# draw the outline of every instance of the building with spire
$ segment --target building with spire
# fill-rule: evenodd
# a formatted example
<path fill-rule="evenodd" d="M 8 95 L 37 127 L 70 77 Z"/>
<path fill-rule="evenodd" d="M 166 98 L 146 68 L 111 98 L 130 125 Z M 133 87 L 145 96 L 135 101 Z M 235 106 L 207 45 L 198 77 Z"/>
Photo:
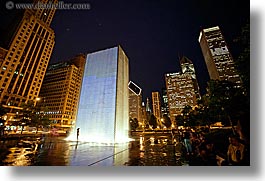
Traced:
<path fill-rule="evenodd" d="M 218 25 L 210 28 L 204 29 L 200 32 L 199 38 L 199 42 L 201 47 L 202 53 L 204 57 L 209 74 L 210 78 L 210 79 L 217 80 L 225 80 L 233 82 L 239 84 L 242 82 L 238 73 L 235 67 L 235 65 L 231 54 L 228 48 L 227 44 L 223 35 Z"/>
<path fill-rule="evenodd" d="M 0 68 L 0 102 L 2 106 L 8 109 L 8 121 L 13 119 L 14 113 L 21 109 L 21 104 L 30 101 L 36 103 L 44 77 L 53 49 L 55 42 L 55 36 L 54 32 L 50 26 L 52 20 L 55 13 L 55 9 L 28 9 L 24 10 L 11 10 L 3 12 L 4 16 L 8 16 L 3 23 L 6 29 L 1 31 L 5 33 L 4 36 L 1 32 L 1 44 L 0 53 L 1 57 Z M 43 3 L 47 3 L 49 0 L 42 0 Z M 57 0 L 54 0 L 52 2 L 56 4 Z M 11 13 L 15 11 L 15 15 Z"/>
<path fill-rule="evenodd" d="M 151 110 L 149 98 L 147 96 L 146 105 L 146 112 L 150 113 L 151 115 L 152 111 Z"/>

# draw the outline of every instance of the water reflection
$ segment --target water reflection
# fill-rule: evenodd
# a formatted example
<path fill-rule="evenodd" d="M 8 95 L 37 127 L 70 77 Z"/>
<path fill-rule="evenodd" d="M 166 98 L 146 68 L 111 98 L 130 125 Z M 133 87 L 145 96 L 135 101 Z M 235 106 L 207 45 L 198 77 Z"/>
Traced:
<path fill-rule="evenodd" d="M 12 147 L 8 148 L 6 158 L 3 160 L 1 161 L 7 166 L 27 166 L 32 165 L 32 159 L 36 153 L 37 151 L 40 140 L 38 139 L 33 141 L 31 140 L 21 140 L 16 143 L 15 147 Z M 8 146 L 8 143 L 4 143 L 7 144 Z"/>
<path fill-rule="evenodd" d="M 176 163 L 176 153 L 174 145 L 168 143 L 168 137 L 146 136 L 140 136 L 134 141 L 129 142 L 131 143 L 112 145 L 101 145 L 94 143 L 71 141 L 67 141 L 59 137 L 47 137 L 41 140 L 39 139 L 34 141 L 30 140 L 21 140 L 14 146 L 9 148 L 7 156 L 2 161 L 2 165 L 19 166 L 27 166 L 31 165 L 38 166 L 121 166 L 125 165 L 130 166 L 147 166 L 152 165 L 156 166 L 163 165 L 180 165 L 180 163 Z"/>

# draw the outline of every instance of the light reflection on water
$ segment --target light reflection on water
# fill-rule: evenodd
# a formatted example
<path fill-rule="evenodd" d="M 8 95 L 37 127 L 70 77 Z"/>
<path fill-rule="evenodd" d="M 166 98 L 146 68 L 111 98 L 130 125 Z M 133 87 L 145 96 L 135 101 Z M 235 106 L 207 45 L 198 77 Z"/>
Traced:
<path fill-rule="evenodd" d="M 62 139 L 53 139 L 49 140 L 46 140 L 41 149 L 36 162 L 35 165 L 54 165 L 59 166 L 57 165 L 64 166 L 62 165 L 71 166 L 103 166 L 124 165 L 123 160 L 127 161 L 128 153 L 128 144 L 122 144 L 111 146 L 98 145 L 91 143 L 71 141 L 67 141 Z M 50 159 L 45 159 L 48 157 Z"/>
<path fill-rule="evenodd" d="M 139 137 L 139 139 L 126 144 L 106 145 L 101 145 L 93 143 L 71 141 L 67 141 L 59 137 L 47 137 L 40 141 L 23 141 L 13 145 L 13 147 L 9 148 L 9 153 L 1 160 L 0 165 L 13 166 L 124 166 L 145 166 L 182 165 L 179 160 L 176 164 L 173 146 L 167 144 L 164 137 L 157 139 L 152 136 L 150 137 Z"/>

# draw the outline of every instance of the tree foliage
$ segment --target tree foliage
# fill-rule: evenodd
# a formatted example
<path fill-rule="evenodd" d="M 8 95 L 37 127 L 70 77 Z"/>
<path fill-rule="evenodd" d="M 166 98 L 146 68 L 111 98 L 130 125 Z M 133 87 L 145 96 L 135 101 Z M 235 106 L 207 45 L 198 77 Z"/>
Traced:
<path fill-rule="evenodd" d="M 234 42 L 238 45 L 239 51 L 239 56 L 234 59 L 236 66 L 237 69 L 243 82 L 244 86 L 246 90 L 247 94 L 249 94 L 250 88 L 250 23 L 248 19 L 248 21 L 243 28 L 242 26 L 240 35 L 236 38 Z"/>
<path fill-rule="evenodd" d="M 152 114 L 150 117 L 149 121 L 149 125 L 152 126 L 153 129 L 157 128 L 157 121 L 156 117 Z"/>
<path fill-rule="evenodd" d="M 48 127 L 51 123 L 48 117 L 48 115 L 44 114 L 48 111 L 47 108 L 39 106 L 34 106 L 34 105 L 33 101 L 29 101 L 28 103 L 22 103 L 21 105 L 22 109 L 19 111 L 15 118 L 18 119 L 17 124 L 18 125 L 22 126 L 21 134 L 23 132 L 24 126 L 29 126 L 36 127 L 38 132 L 38 128 L 42 127 Z"/>
<path fill-rule="evenodd" d="M 0 123 L 4 124 L 5 122 L 5 120 L 1 117 L 3 116 L 7 113 L 7 109 L 1 106 L 3 105 L 0 105 L 0 106 Z"/>
<path fill-rule="evenodd" d="M 168 128 L 170 128 L 172 124 L 170 118 L 165 114 L 164 113 L 163 118 L 164 124 L 163 122 L 164 126 L 166 126 Z"/>
<path fill-rule="evenodd" d="M 135 131 L 138 127 L 139 126 L 139 122 L 138 122 L 137 118 L 132 119 L 134 118 L 130 118 L 130 126 L 131 130 Z"/>

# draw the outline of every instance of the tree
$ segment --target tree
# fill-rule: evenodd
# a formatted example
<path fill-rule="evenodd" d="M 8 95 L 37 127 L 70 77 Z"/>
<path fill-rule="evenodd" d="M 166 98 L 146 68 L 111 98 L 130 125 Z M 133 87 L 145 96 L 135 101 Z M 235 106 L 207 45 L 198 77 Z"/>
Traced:
<path fill-rule="evenodd" d="M 22 111 L 21 109 L 15 118 L 20 120 L 17 123 L 17 125 L 22 126 L 21 135 L 24 129 L 24 126 L 32 126 L 37 128 L 37 134 L 38 130 L 41 126 L 48 127 L 51 123 L 48 117 L 49 116 L 44 113 L 48 112 L 47 108 L 39 106 L 34 106 L 34 105 L 33 101 L 29 101 L 28 103 L 22 103 L 21 108 L 22 106 Z"/>
<path fill-rule="evenodd" d="M 139 125 L 137 118 L 133 118 L 135 119 L 130 118 L 130 124 L 131 130 L 135 131 L 137 129 Z"/>
<path fill-rule="evenodd" d="M 172 123 L 169 117 L 165 114 L 163 116 L 164 126 L 167 126 L 165 127 L 170 128 L 172 124 Z"/>
<path fill-rule="evenodd" d="M 50 126 L 51 122 L 49 119 L 48 115 L 45 113 L 49 111 L 48 110 L 46 107 L 36 106 L 34 110 L 34 113 L 32 119 L 31 117 L 31 121 L 30 126 L 36 127 L 37 129 L 36 134 L 38 131 L 38 130 L 41 126 L 46 128 Z"/>
<path fill-rule="evenodd" d="M 234 42 L 238 45 L 239 56 L 234 59 L 236 66 L 244 85 L 247 93 L 249 96 L 250 84 L 250 24 L 249 19 L 246 24 L 242 27 L 240 35 L 236 38 Z"/>
<path fill-rule="evenodd" d="M 187 105 L 182 109 L 182 112 L 181 112 L 183 116 L 184 122 L 184 126 L 189 126 L 190 116 L 189 115 L 192 109 L 191 106 Z"/>
<path fill-rule="evenodd" d="M 31 120 L 34 116 L 34 105 L 33 101 L 28 101 L 28 103 L 23 103 L 21 104 L 22 110 L 20 110 L 18 114 L 14 117 L 19 120 L 16 124 L 18 126 L 22 126 L 21 133 L 22 135 L 25 126 L 27 126 L 31 124 Z"/>
<path fill-rule="evenodd" d="M 1 122 L 4 126 L 5 120 L 1 117 L 3 116 L 7 113 L 7 109 L 1 106 L 3 105 L 0 105 L 0 106 L 0 124 Z"/>
<path fill-rule="evenodd" d="M 149 121 L 149 125 L 151 125 L 153 129 L 157 128 L 157 121 L 156 117 L 152 114 L 150 117 Z"/>
<path fill-rule="evenodd" d="M 180 126 L 184 126 L 184 119 L 182 115 L 178 115 L 176 116 L 175 117 L 175 125 Z"/>

